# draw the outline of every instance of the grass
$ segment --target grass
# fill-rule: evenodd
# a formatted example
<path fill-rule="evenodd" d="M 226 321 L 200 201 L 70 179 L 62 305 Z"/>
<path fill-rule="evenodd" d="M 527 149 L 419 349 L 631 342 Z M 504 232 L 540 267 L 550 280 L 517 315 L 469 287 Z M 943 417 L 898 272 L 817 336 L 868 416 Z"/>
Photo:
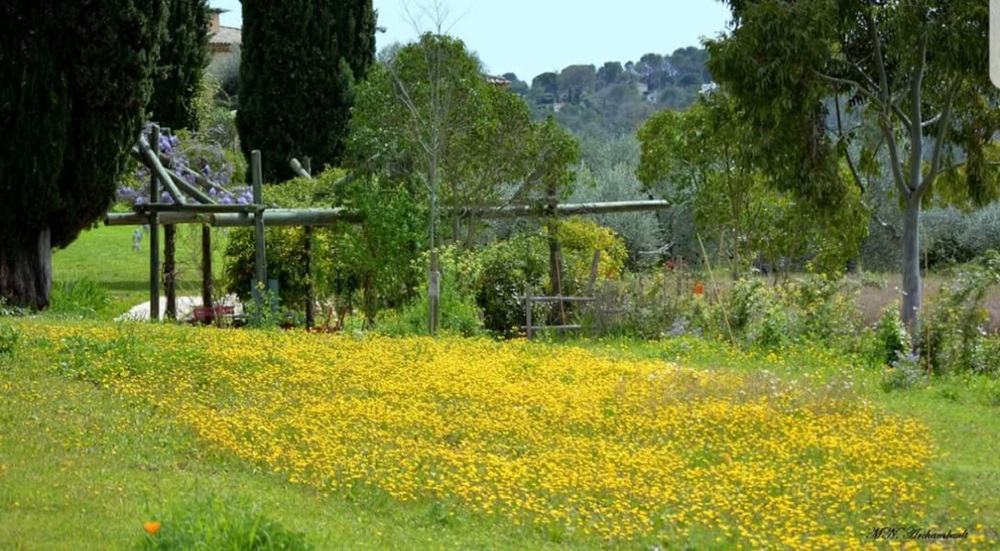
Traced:
<path fill-rule="evenodd" d="M 168 518 L 194 504 L 215 500 L 247 504 L 294 532 L 302 532 L 317 549 L 467 547 L 511 548 L 602 547 L 600 539 L 516 525 L 505 518 L 477 513 L 458 503 L 445 500 L 401 501 L 377 490 L 328 495 L 321 489 L 294 483 L 261 464 L 209 445 L 169 411 L 60 373 L 40 341 L 28 338 L 14 355 L 0 353 L 0 549 L 77 549 L 83 541 L 89 549 L 135 548 L 144 539 L 143 522 Z M 784 384 L 804 389 L 822 399 L 866 402 L 887 413 L 913 418 L 927 428 L 935 451 L 927 467 L 928 504 L 919 519 L 885 518 L 887 524 L 906 523 L 925 528 L 968 528 L 970 532 L 1000 541 L 1000 473 L 995 454 L 1000 444 L 1000 381 L 988 376 L 945 376 L 903 391 L 884 392 L 881 372 L 843 354 L 806 347 L 792 347 L 775 354 L 734 351 L 720 344 L 691 339 L 656 342 L 621 340 L 568 342 L 613 358 L 673 361 L 695 369 L 753 374 L 769 371 Z M 112 298 L 95 316 L 105 320 L 148 298 L 148 236 L 144 236 L 142 252 L 132 251 L 132 228 L 104 227 L 86 232 L 76 243 L 54 255 L 55 284 L 90 281 Z M 186 238 L 179 232 L 182 293 L 198 294 L 197 237 Z M 861 303 L 875 313 L 897 297 L 890 275 L 879 285 L 861 285 Z M 732 542 L 714 543 L 712 531 L 686 539 L 689 548 L 730 548 Z M 924 281 L 930 296 L 947 281 L 945 276 L 932 275 Z M 1000 303 L 994 290 L 987 305 L 995 326 Z M 61 326 L 70 322 L 49 319 L 40 323 Z M 216 231 L 217 251 L 225 237 Z M 77 294 L 94 292 L 80 284 Z M 862 533 L 873 526 L 851 526 Z M 144 331 L 137 330 L 134 338 L 144 339 Z M 668 542 L 683 546 L 684 540 Z"/>
<path fill-rule="evenodd" d="M 701 369 L 720 369 L 748 373 L 771 372 L 787 383 L 806 385 L 832 395 L 872 403 L 884 411 L 913 418 L 929 428 L 937 452 L 929 464 L 937 483 L 933 488 L 927 523 L 940 526 L 957 525 L 971 526 L 982 525 L 985 532 L 1000 542 L 1000 464 L 996 459 L 996 450 L 1000 450 L 1000 380 L 994 375 L 954 375 L 938 377 L 904 391 L 887 392 L 882 388 L 883 372 L 863 366 L 864 362 L 846 355 L 803 347 L 793 347 L 778 353 L 749 352 L 734 350 L 722 344 L 696 339 L 676 339 L 660 343 L 641 343 L 629 340 L 613 340 L 598 342 L 577 341 L 573 344 L 594 348 L 612 357 L 665 359 Z"/>
<path fill-rule="evenodd" d="M 136 228 L 129 226 L 101 226 L 86 231 L 66 249 L 55 251 L 53 255 L 53 287 L 84 281 L 94 282 L 100 290 L 106 292 L 109 300 L 95 315 L 102 319 L 110 319 L 126 311 L 133 306 L 149 300 L 149 235 L 144 231 L 139 252 L 133 249 L 133 234 Z M 177 233 L 177 267 L 178 295 L 201 295 L 200 254 L 201 248 L 200 227 L 195 225 L 179 225 Z M 222 272 L 226 233 L 217 229 L 213 231 L 213 271 L 218 279 Z M 161 228 L 160 243 L 164 240 Z M 53 308 L 58 309 L 59 305 L 54 303 Z"/>
<path fill-rule="evenodd" d="M 214 497 L 251 503 L 288 529 L 308 534 L 308 541 L 318 549 L 451 548 L 543 549 L 556 546 L 533 532 L 468 514 L 448 515 L 439 503 L 403 504 L 378 494 L 360 495 L 353 501 L 328 497 L 308 487 L 294 484 L 229 454 L 212 451 L 172 417 L 88 383 L 57 374 L 48 363 L 31 354 L 0 357 L 0 548 L 19 550 L 127 549 L 137 546 L 144 538 L 143 523 L 158 519 L 185 504 Z M 21 343 L 30 350 L 33 342 Z"/>
<path fill-rule="evenodd" d="M 430 499 L 399 501 L 382 492 L 368 490 L 326 494 L 323 487 L 288 483 L 288 473 L 275 474 L 259 461 L 243 460 L 193 435 L 191 420 L 223 415 L 241 400 L 257 401 L 266 397 L 230 393 L 236 379 L 216 379 L 226 368 L 206 366 L 203 372 L 176 367 L 198 341 L 220 339 L 220 348 L 204 352 L 220 359 L 245 352 L 244 339 L 270 343 L 260 366 L 298 366 L 298 356 L 313 352 L 274 353 L 298 337 L 279 333 L 251 335 L 227 331 L 138 326 L 82 325 L 73 322 L 36 320 L 17 324 L 25 331 L 17 355 L 0 357 L 0 547 L 18 549 L 71 549 L 84 540 L 94 549 L 128 547 L 142 539 L 142 523 L 210 497 L 249 503 L 290 530 L 307 534 L 307 541 L 319 549 L 366 548 L 488 547 L 492 548 L 601 547 L 601 541 L 575 534 L 516 525 L 509 517 L 476 513 L 460 502 Z M 746 353 L 705 341 L 683 339 L 654 343 L 615 341 L 581 343 L 601 356 L 621 360 L 670 360 L 708 372 L 750 375 L 769 371 L 785 385 L 803 389 L 815 404 L 867 401 L 883 411 L 915 417 L 928 427 L 938 450 L 922 483 L 931 497 L 920 517 L 883 519 L 928 528 L 968 528 L 971 534 L 993 535 L 1000 524 L 1000 478 L 991 459 L 1000 444 L 996 384 L 986 377 L 937 379 L 932 385 L 889 394 L 880 390 L 881 373 L 852 364 L 851 358 L 798 346 L 775 354 Z M 735 542 L 709 529 L 666 542 L 691 548 L 732 548 Z M 43 336 L 47 333 L 91 335 L 73 342 L 74 357 L 61 356 Z M 123 367 L 134 375 L 96 386 L 86 380 L 107 381 L 101 373 L 114 366 L 125 347 L 134 355 Z M 172 353 L 158 359 L 142 347 L 175 331 L 182 336 Z M 175 402 L 205 408 L 190 415 L 171 405 L 170 386 L 188 379 L 196 384 Z M 144 399 L 125 399 L 122 395 L 156 388 L 155 409 Z M 869 530 L 868 522 L 854 521 L 858 526 L 825 526 L 830 530 Z M 281 386 L 271 400 L 295 399 L 290 387 Z M 353 353 L 349 356 L 367 366 L 373 359 Z M 636 547 L 641 540 L 618 542 L 625 547 Z M 246 376 L 257 378 L 263 373 L 252 367 Z M 78 365 L 71 362 L 78 352 L 85 361 Z M 393 391 L 381 385 L 374 395 Z M 77 368 L 84 370 L 83 379 L 73 376 Z M 317 404 L 302 404 L 315 413 Z M 238 338 L 230 347 L 227 334 Z M 365 350 L 365 344 L 345 346 Z"/>

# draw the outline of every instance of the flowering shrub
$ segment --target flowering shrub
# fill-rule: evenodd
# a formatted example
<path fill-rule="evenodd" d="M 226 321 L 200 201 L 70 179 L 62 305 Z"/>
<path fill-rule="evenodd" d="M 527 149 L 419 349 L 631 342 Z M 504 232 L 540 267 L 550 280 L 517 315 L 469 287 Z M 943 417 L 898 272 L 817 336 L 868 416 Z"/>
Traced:
<path fill-rule="evenodd" d="M 202 132 L 181 131 L 175 134 L 161 132 L 158 145 L 151 145 L 170 160 L 164 167 L 176 173 L 192 186 L 203 187 L 197 183 L 195 173 L 202 174 L 212 185 L 205 192 L 220 204 L 249 204 L 253 202 L 250 186 L 238 185 L 237 176 L 242 174 L 245 168 L 242 157 L 221 147 L 217 141 L 211 137 L 212 129 Z M 116 201 L 128 205 L 142 204 L 149 201 L 150 171 L 146 166 L 137 162 L 137 167 L 127 182 L 119 185 L 116 194 Z M 173 199 L 162 187 L 158 202 L 173 203 Z M 142 135 L 149 141 L 153 124 L 147 124 Z"/>
<path fill-rule="evenodd" d="M 869 527 L 926 520 L 931 450 L 928 429 L 915 421 L 882 413 L 863 402 L 835 398 L 761 374 L 690 370 L 660 361 L 621 360 L 575 348 L 490 340 L 364 337 L 252 331 L 238 332 L 158 325 L 149 326 L 130 348 L 99 346 L 127 338 L 128 326 L 44 325 L 32 322 L 24 326 L 38 353 L 73 354 L 72 372 L 148 404 L 186 424 L 204 441 L 320 491 L 347 495 L 374 490 L 401 500 L 443 502 L 557 533 L 598 536 L 610 545 L 675 544 L 682 547 L 842 549 L 872 544 L 863 538 Z"/>
<path fill-rule="evenodd" d="M 610 228 L 602 226 L 591 220 L 576 217 L 557 221 L 555 233 L 562 249 L 566 282 L 563 287 L 578 290 L 582 290 L 590 274 L 594 251 L 599 250 L 601 254 L 598 275 L 599 279 L 616 279 L 621 277 L 628 251 L 623 238 Z"/>

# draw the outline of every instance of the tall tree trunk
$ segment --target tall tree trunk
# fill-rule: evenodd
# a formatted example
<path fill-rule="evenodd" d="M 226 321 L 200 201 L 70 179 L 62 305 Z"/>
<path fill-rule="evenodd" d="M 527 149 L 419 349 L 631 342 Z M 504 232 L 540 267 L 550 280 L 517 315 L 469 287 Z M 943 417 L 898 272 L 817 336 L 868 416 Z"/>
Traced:
<path fill-rule="evenodd" d="M 922 303 L 922 287 L 920 269 L 920 249 L 919 218 L 921 209 L 922 193 L 912 193 L 905 201 L 904 224 L 902 240 L 903 250 L 903 278 L 902 289 L 903 295 L 901 317 L 904 324 L 914 337 L 918 335 L 920 328 L 919 316 Z"/>
<path fill-rule="evenodd" d="M 15 239 L 7 238 L 0 246 L 0 296 L 7 300 L 10 304 L 40 310 L 46 309 L 49 305 L 52 279 L 51 246 L 51 230 L 46 227 L 38 230 L 26 230 L 22 238 Z"/>

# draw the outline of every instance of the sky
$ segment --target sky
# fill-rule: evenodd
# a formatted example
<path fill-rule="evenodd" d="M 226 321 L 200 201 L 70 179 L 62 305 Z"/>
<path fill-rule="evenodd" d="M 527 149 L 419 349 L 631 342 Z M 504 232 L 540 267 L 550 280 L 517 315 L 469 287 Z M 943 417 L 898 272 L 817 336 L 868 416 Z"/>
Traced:
<path fill-rule="evenodd" d="M 584 8 L 578 0 L 373 0 L 379 14 L 378 25 L 387 31 L 376 35 L 378 50 L 392 43 L 413 41 L 422 32 L 436 29 L 438 19 L 445 20 L 442 28 L 446 33 L 462 39 L 470 50 L 476 52 L 489 73 L 498 75 L 511 72 L 529 83 L 534 76 L 547 71 L 558 71 L 572 64 L 594 64 L 598 67 L 607 61 L 637 61 L 645 53 L 668 54 L 681 47 L 700 46 L 702 38 L 713 38 L 726 29 L 730 14 L 724 4 L 717 0 L 618 0 L 614 2 L 593 2 L 601 8 Z M 239 0 L 209 0 L 210 7 L 231 10 L 220 17 L 224 26 L 241 27 L 241 5 Z"/>

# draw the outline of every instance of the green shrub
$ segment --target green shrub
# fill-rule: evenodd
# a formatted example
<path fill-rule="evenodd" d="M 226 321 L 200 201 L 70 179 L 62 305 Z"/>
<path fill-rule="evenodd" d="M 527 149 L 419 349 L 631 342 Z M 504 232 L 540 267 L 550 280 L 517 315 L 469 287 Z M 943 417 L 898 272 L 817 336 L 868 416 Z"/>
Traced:
<path fill-rule="evenodd" d="M 53 284 L 49 311 L 54 313 L 75 316 L 93 316 L 107 306 L 110 302 L 110 297 L 105 289 L 92 280 L 88 279 L 79 279 Z"/>
<path fill-rule="evenodd" d="M 13 353 L 16 349 L 21 337 L 21 332 L 16 328 L 6 323 L 0 322 L 0 355 L 8 355 Z"/>
<path fill-rule="evenodd" d="M 482 316 L 474 298 L 472 284 L 478 277 L 479 267 L 471 253 L 460 251 L 454 246 L 449 246 L 439 250 L 440 291 L 438 328 L 441 333 L 453 333 L 468 337 L 482 334 L 483 328 Z M 375 327 L 378 332 L 390 335 L 428 334 L 429 318 L 429 303 L 425 288 L 414 300 L 402 308 L 380 312 Z M 430 254 L 426 252 L 414 261 L 414 270 L 426 273 Z"/>
<path fill-rule="evenodd" d="M 723 320 L 721 326 L 725 326 L 726 317 L 735 337 L 751 348 L 774 350 L 792 342 L 803 332 L 796 312 L 789 312 L 785 288 L 768 285 L 766 281 L 760 278 L 743 278 L 735 284 L 726 300 L 718 308 L 727 308 L 725 315 L 717 310 L 715 317 Z"/>
<path fill-rule="evenodd" d="M 414 200 L 406 186 L 386 180 L 359 178 L 334 188 L 336 204 L 357 212 L 365 217 L 361 225 L 340 224 L 332 229 L 331 247 L 334 253 L 334 262 L 330 269 L 330 291 L 350 302 L 354 296 L 360 296 L 367 326 L 373 325 L 379 309 L 399 307 L 414 296 L 424 270 L 414 269 L 414 261 L 421 249 L 426 247 L 427 231 L 427 220 L 425 208 Z"/>
<path fill-rule="evenodd" d="M 538 232 L 522 231 L 508 239 L 496 242 L 478 251 L 476 261 L 479 267 L 474 287 L 476 302 L 483 312 L 485 327 L 498 334 L 509 336 L 517 333 L 514 329 L 524 324 L 526 315 L 521 299 L 528 285 L 535 295 L 549 295 L 549 253 L 547 229 Z M 568 218 L 557 222 L 555 233 L 562 252 L 562 291 L 564 295 L 581 295 L 587 292 L 586 286 L 589 281 L 594 251 L 599 249 L 601 256 L 595 283 L 620 278 L 628 255 L 624 240 L 611 229 L 582 218 Z M 532 313 L 534 321 L 544 319 L 552 309 L 552 303 L 536 304 Z M 577 305 L 566 303 L 567 311 Z"/>
<path fill-rule="evenodd" d="M 305 232 L 303 227 L 266 227 L 265 232 L 265 249 L 268 279 L 278 280 L 280 301 L 287 305 L 304 305 L 309 280 L 312 275 L 306 272 Z M 330 205 L 333 185 L 343 177 L 343 171 L 331 170 L 312 179 L 300 178 L 277 185 L 264 186 L 264 201 L 268 206 L 286 208 L 304 208 Z M 225 285 L 227 292 L 234 293 L 244 300 L 250 297 L 255 267 L 255 240 L 253 228 L 233 228 L 229 232 L 225 253 L 224 266 Z M 332 231 L 328 228 L 314 228 L 313 239 L 313 274 L 333 274 L 334 252 L 331 245 Z M 317 288 L 329 287 L 329 283 L 320 277 L 316 283 Z"/>
<path fill-rule="evenodd" d="M 961 237 L 962 244 L 973 254 L 980 256 L 985 255 L 988 250 L 1000 250 L 1000 203 L 995 202 L 970 214 L 967 226 Z"/>
<path fill-rule="evenodd" d="M 921 249 L 925 262 L 933 266 L 948 265 L 967 262 L 972 259 L 975 254 L 966 238 L 969 233 L 970 216 L 953 207 L 942 208 L 930 209 L 921 214 Z"/>
<path fill-rule="evenodd" d="M 859 315 L 850 290 L 842 279 L 831 279 L 821 274 L 800 277 L 774 286 L 759 278 L 746 278 L 737 282 L 724 304 L 728 306 L 729 322 L 735 336 L 745 347 L 773 350 L 789 344 L 807 342 L 849 351 L 865 348 L 860 341 Z M 715 312 L 715 317 L 721 321 L 721 316 Z"/>
<path fill-rule="evenodd" d="M 896 359 L 884 369 L 883 374 L 882 389 L 887 392 L 899 390 L 906 390 L 918 384 L 926 383 L 927 379 L 925 371 L 920 368 L 920 357 L 910 351 L 906 353 L 898 353 Z"/>
<path fill-rule="evenodd" d="M 897 360 L 900 354 L 907 354 L 911 351 L 912 343 L 908 332 L 899 315 L 899 306 L 898 301 L 885 307 L 882 312 L 875 329 L 875 345 L 876 349 L 874 353 L 881 365 L 886 366 Z"/>
<path fill-rule="evenodd" d="M 524 307 L 519 297 L 523 296 L 526 286 L 530 286 L 536 293 L 544 287 L 548 272 L 548 255 L 546 238 L 534 233 L 520 233 L 506 240 L 497 242 L 479 251 L 476 257 L 481 269 L 475 283 L 475 301 L 482 311 L 485 328 L 503 336 L 513 336 L 519 331 L 515 329 L 525 323 Z M 539 304 L 539 310 L 532 315 L 544 316 L 544 311 Z"/>
<path fill-rule="evenodd" d="M 241 500 L 210 498 L 183 504 L 156 521 L 161 523 L 154 534 L 144 534 L 136 548 L 143 550 L 180 550 L 203 549 L 240 551 L 261 550 L 286 550 L 291 551 L 311 549 L 303 534 L 289 531 L 277 522 L 267 518 L 257 506 Z"/>
<path fill-rule="evenodd" d="M 862 266 L 865 270 L 871 270 L 877 272 L 892 272 L 897 271 L 902 263 L 902 250 L 898 238 L 899 232 L 891 225 L 884 226 L 881 222 L 882 218 L 877 219 L 874 215 L 869 224 L 869 232 L 867 237 L 862 241 L 860 249 L 860 258 Z M 892 206 L 893 213 L 898 218 L 898 208 Z"/>
<path fill-rule="evenodd" d="M 920 333 L 920 347 L 927 361 L 929 369 L 935 373 L 978 371 L 992 370 L 994 361 L 987 359 L 984 351 L 993 346 L 983 343 L 987 337 L 985 327 L 988 321 L 988 312 L 984 306 L 985 298 L 990 288 L 1000 283 L 1000 253 L 988 250 L 985 255 L 976 262 L 968 264 L 957 270 L 953 283 L 938 294 L 930 308 Z"/>
<path fill-rule="evenodd" d="M 267 279 L 278 280 L 278 293 L 283 304 L 294 305 L 304 305 L 310 275 L 306 270 L 305 233 L 302 227 L 270 227 L 265 229 L 265 248 Z M 255 276 L 255 237 L 253 228 L 232 228 L 229 233 L 225 251 L 224 272 L 226 291 L 237 295 L 245 302 L 252 296 L 252 283 Z M 314 265 L 322 265 L 330 261 L 327 250 L 314 242 Z M 325 235 L 316 240 L 323 241 Z M 317 234 L 324 232 L 318 229 Z"/>

